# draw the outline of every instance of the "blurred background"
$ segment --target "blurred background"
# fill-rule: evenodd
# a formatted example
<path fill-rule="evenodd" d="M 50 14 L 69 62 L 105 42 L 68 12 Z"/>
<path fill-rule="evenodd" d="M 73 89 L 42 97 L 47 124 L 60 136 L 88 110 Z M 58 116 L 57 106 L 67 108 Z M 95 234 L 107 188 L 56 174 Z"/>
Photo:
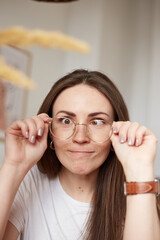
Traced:
<path fill-rule="evenodd" d="M 159 91 L 160 87 L 160 0 L 80 0 L 68 3 L 46 3 L 29 0 L 0 0 L 0 30 L 13 26 L 21 26 L 28 29 L 41 29 L 47 31 L 58 31 L 81 40 L 85 41 L 91 46 L 92 50 L 89 54 L 83 54 L 76 52 L 66 52 L 59 49 L 46 49 L 36 46 L 28 48 L 32 56 L 30 77 L 36 82 L 37 88 L 27 93 L 27 103 L 24 117 L 29 117 L 36 114 L 44 98 L 50 89 L 54 82 L 67 73 L 78 68 L 83 68 L 91 70 L 98 70 L 108 75 L 117 86 L 124 97 L 128 107 L 130 115 L 131 121 L 137 121 L 144 125 L 148 126 L 156 135 L 160 140 L 160 112 L 159 108 L 160 102 L 160 95 Z M 156 176 L 160 178 L 160 144 L 158 148 L 155 167 Z M 4 156 L 4 142 L 0 142 L 0 164 Z"/>

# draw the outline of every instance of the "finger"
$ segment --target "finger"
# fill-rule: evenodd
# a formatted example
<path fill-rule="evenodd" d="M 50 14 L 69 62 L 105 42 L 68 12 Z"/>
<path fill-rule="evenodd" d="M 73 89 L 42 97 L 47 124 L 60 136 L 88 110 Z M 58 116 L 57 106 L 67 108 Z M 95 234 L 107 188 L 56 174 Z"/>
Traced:
<path fill-rule="evenodd" d="M 117 122 L 113 122 L 112 126 L 113 132 L 113 134 L 119 134 L 119 129 L 121 123 L 123 123 L 119 121 Z"/>
<path fill-rule="evenodd" d="M 37 137 L 41 137 L 43 135 L 45 123 L 47 123 L 47 125 L 51 122 L 52 118 L 51 118 L 45 113 L 41 113 L 41 114 L 31 117 L 33 118 L 27 119 L 25 120 L 28 126 L 28 132 L 26 132 L 26 137 L 28 134 L 28 137 L 31 143 L 34 143 L 35 142 Z"/>
<path fill-rule="evenodd" d="M 7 128 L 6 133 L 6 134 L 10 134 L 18 137 L 23 137 L 27 138 L 28 126 L 25 121 L 21 120 L 18 120 L 14 122 Z"/>
<path fill-rule="evenodd" d="M 129 128 L 130 122 L 128 121 L 117 121 L 119 122 L 114 122 L 112 126 L 113 130 L 113 134 L 118 135 L 119 135 L 119 141 L 122 143 L 126 142 L 127 138 L 128 126 Z"/>
<path fill-rule="evenodd" d="M 133 146 L 133 145 L 137 146 L 138 142 L 138 140 L 136 136 L 137 130 L 138 130 L 140 126 L 139 123 L 135 122 L 133 122 L 128 126 L 128 130 L 127 137 L 126 135 L 127 141 L 129 146 Z"/>
<path fill-rule="evenodd" d="M 136 134 L 136 141 L 135 145 L 138 146 L 142 144 L 144 137 L 147 133 L 147 135 L 150 134 L 154 135 L 150 132 L 149 128 L 148 130 L 145 126 L 141 126 L 137 129 Z"/>
<path fill-rule="evenodd" d="M 122 122 L 120 126 L 119 127 L 119 140 L 121 143 L 125 143 L 126 142 L 128 138 L 127 139 L 129 126 L 132 124 L 128 121 L 125 122 Z"/>
<path fill-rule="evenodd" d="M 36 138 L 37 134 L 37 128 L 38 130 L 36 122 L 33 118 L 28 118 L 30 119 L 25 119 L 24 121 L 26 124 L 28 128 L 27 132 L 29 132 L 27 133 L 26 133 L 26 137 L 29 139 L 29 140 L 31 143 L 35 143 Z M 28 134 L 28 137 L 27 136 L 27 134 Z"/>
<path fill-rule="evenodd" d="M 53 120 L 49 115 L 45 113 L 42 113 L 38 115 L 44 122 L 49 123 Z"/>
<path fill-rule="evenodd" d="M 39 116 L 33 116 L 32 118 L 34 119 L 37 129 L 37 136 L 41 137 L 43 135 L 44 129 L 45 124 L 43 118 L 40 117 L 42 116 L 37 115 Z"/>

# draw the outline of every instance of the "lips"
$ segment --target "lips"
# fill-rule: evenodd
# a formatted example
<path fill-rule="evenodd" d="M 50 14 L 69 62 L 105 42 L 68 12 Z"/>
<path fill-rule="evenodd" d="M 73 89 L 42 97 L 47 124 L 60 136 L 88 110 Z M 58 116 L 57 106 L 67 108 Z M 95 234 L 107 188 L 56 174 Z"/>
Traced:
<path fill-rule="evenodd" d="M 89 155 L 93 153 L 94 153 L 94 151 L 82 150 L 69 150 L 68 152 L 74 155 Z"/>
<path fill-rule="evenodd" d="M 93 153 L 95 151 L 89 150 L 82 150 L 76 149 L 78 150 L 67 150 L 70 152 L 74 152 L 87 153 Z"/>

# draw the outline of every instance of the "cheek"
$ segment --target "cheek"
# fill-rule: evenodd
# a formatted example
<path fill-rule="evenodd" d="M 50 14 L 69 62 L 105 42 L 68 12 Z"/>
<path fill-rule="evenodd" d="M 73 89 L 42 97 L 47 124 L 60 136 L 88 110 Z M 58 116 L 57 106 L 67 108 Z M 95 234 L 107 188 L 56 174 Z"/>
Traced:
<path fill-rule="evenodd" d="M 96 152 L 98 152 L 97 157 L 102 164 L 107 158 L 109 154 L 111 146 L 111 142 L 109 142 L 109 143 L 101 145 L 98 151 Z"/>
<path fill-rule="evenodd" d="M 57 139 L 53 139 L 55 151 L 57 156 L 59 160 L 63 159 L 64 154 L 67 147 L 67 143 L 68 142 Z"/>

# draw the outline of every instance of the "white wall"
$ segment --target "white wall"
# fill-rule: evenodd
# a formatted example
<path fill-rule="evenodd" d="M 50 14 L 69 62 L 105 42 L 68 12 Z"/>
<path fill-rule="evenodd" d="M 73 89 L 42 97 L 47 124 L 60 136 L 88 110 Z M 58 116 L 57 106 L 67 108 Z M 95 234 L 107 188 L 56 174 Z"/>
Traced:
<path fill-rule="evenodd" d="M 159 26 L 160 18 L 160 0 L 137 0 L 133 1 L 127 0 L 81 0 L 71 3 L 60 4 L 42 3 L 35 2 L 31 0 L 0 0 L 0 23 L 1 28 L 16 25 L 21 25 L 31 29 L 40 28 L 46 30 L 58 30 L 84 40 L 91 44 L 93 51 L 88 55 L 83 55 L 71 52 L 67 53 L 59 50 L 48 50 L 33 46 L 30 50 L 33 56 L 32 72 L 31 76 L 39 86 L 35 91 L 29 93 L 28 100 L 28 104 L 26 116 L 30 116 L 36 113 L 44 97 L 49 90 L 54 81 L 67 72 L 80 67 L 100 70 L 107 74 L 117 85 L 124 96 L 130 111 L 131 120 L 140 122 L 147 125 L 154 131 L 158 138 L 160 138 L 159 124 L 160 120 L 160 115 L 158 107 L 160 103 L 160 97 L 159 93 L 160 85 L 160 69 L 159 65 L 160 59 L 160 30 Z M 158 153 L 156 161 L 156 175 L 160 175 L 160 164 L 158 160 L 160 157 L 160 151 L 158 147 Z M 0 156 L 1 162 L 4 154 L 3 144 L 0 144 Z"/>
<path fill-rule="evenodd" d="M 151 37 L 150 54 L 150 58 L 149 65 L 150 67 L 148 84 L 147 99 L 146 104 L 147 114 L 146 116 L 147 120 L 147 124 L 153 131 L 156 135 L 160 142 L 160 107 L 159 109 L 160 101 L 160 92 L 159 94 L 160 86 L 160 25 L 159 27 L 160 19 L 160 0 L 155 0 L 154 3 L 152 19 Z M 156 167 L 156 172 L 160 177 L 160 144 L 159 142 L 158 148 L 156 162 L 155 169 Z"/>

